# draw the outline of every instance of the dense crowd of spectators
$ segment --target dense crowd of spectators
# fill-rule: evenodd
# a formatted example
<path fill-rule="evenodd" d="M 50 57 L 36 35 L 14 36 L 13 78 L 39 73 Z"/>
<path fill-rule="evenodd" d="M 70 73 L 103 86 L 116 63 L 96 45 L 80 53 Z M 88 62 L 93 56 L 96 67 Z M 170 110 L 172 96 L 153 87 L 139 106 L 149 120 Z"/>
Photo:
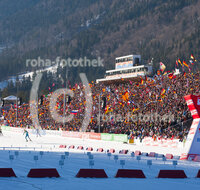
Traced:
<path fill-rule="evenodd" d="M 183 96 L 190 94 L 199 95 L 200 93 L 200 74 L 198 70 L 195 74 L 189 73 L 180 74 L 169 78 L 168 75 L 164 75 L 156 76 L 153 78 L 146 77 L 140 78 L 136 81 L 124 81 L 122 78 L 121 82 L 107 84 L 91 82 L 90 86 L 92 93 L 92 116 L 86 131 L 98 131 L 99 123 L 101 132 L 106 133 L 116 133 L 127 134 L 131 137 L 138 137 L 141 139 L 146 136 L 154 136 L 166 138 L 178 138 L 182 140 L 187 134 L 192 120 L 191 116 Z M 42 105 L 39 100 L 38 115 L 41 127 L 44 129 L 74 131 L 80 131 L 84 119 L 86 100 L 84 90 L 85 86 L 81 84 L 76 84 L 71 90 L 74 92 L 74 97 L 66 101 L 64 110 L 64 96 L 62 95 L 58 97 L 56 107 L 57 112 L 62 116 L 67 115 L 74 114 L 74 118 L 70 122 L 66 122 L 65 124 L 57 122 L 52 118 L 50 109 L 49 108 L 51 93 L 43 97 Z M 18 107 L 16 112 L 16 106 L 12 106 L 9 110 L 4 110 L 3 114 L 6 121 L 10 126 L 29 127 L 33 125 L 32 122 L 31 117 L 37 117 L 30 115 L 30 111 L 31 101 L 30 104 L 24 104 Z M 106 105 L 102 102 L 102 98 L 106 101 Z"/>

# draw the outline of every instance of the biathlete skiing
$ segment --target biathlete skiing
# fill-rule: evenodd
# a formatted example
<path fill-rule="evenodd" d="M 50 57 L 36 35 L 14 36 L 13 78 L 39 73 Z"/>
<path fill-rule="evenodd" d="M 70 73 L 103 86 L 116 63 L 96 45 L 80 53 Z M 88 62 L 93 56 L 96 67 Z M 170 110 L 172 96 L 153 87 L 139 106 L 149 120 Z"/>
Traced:
<path fill-rule="evenodd" d="M 23 135 L 25 134 L 26 143 L 27 141 L 28 143 L 28 140 L 32 141 L 29 136 L 29 132 L 25 129 Z"/>
<path fill-rule="evenodd" d="M 41 137 L 40 131 L 39 128 L 36 128 L 36 134 L 37 138 L 39 135 Z"/>

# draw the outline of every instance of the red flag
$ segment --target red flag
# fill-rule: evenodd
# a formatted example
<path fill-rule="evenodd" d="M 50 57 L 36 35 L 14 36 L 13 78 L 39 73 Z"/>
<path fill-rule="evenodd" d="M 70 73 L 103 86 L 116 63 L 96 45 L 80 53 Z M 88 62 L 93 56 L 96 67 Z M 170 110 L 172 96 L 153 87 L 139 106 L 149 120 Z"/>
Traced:
<path fill-rule="evenodd" d="M 178 67 L 178 61 L 176 59 L 176 64 Z"/>
<path fill-rule="evenodd" d="M 159 69 L 157 72 L 158 77 L 160 74 L 161 74 Z"/>
<path fill-rule="evenodd" d="M 192 53 L 191 55 L 191 59 L 192 59 L 196 62 L 197 61 L 193 55 Z"/>

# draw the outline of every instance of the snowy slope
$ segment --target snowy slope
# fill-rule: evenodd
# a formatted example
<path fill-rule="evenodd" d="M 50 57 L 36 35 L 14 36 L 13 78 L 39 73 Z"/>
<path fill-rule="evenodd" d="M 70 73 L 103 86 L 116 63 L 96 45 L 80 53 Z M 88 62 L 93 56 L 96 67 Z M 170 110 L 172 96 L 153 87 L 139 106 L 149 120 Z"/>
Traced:
<path fill-rule="evenodd" d="M 32 79 L 34 72 L 27 72 L 16 76 L 12 76 L 7 79 L 8 80 L 0 81 L 0 89 L 5 89 L 3 88 L 7 87 L 8 83 L 12 81 L 15 84 L 17 76 L 20 81 L 23 80 L 24 76 L 26 78 L 30 77 Z M 57 71 L 58 65 L 53 65 L 53 66 L 42 69 L 37 70 L 36 73 L 41 72 L 49 72 L 55 74 Z"/>
<path fill-rule="evenodd" d="M 198 169 L 200 169 L 200 164 L 198 163 L 186 161 L 179 161 L 178 164 L 177 169 L 184 169 L 189 179 L 157 179 L 156 177 L 160 169 L 173 169 L 172 161 L 168 161 L 165 163 L 160 159 L 157 160 L 151 157 L 153 164 L 151 168 L 148 167 L 146 163 L 149 158 L 145 157 L 139 162 L 134 158 L 129 155 L 119 155 L 119 159 L 116 164 L 111 155 L 110 160 L 105 153 L 93 153 L 95 163 L 94 168 L 105 169 L 109 179 L 88 179 L 74 178 L 80 168 L 89 168 L 88 159 L 85 151 L 70 150 L 58 148 L 60 144 L 73 145 L 82 145 L 85 147 L 91 146 L 95 149 L 100 147 L 107 148 L 114 147 L 120 150 L 127 146 L 120 143 L 96 141 L 92 140 L 87 140 L 70 139 L 62 137 L 49 136 L 37 137 L 31 134 L 32 142 L 25 142 L 23 134 L 19 133 L 4 131 L 4 136 L 0 136 L 0 167 L 12 167 L 19 178 L 0 178 L 0 189 L 12 190 L 13 189 L 41 189 L 45 190 L 49 189 L 56 190 L 69 190 L 73 189 L 82 190 L 88 190 L 93 189 L 97 190 L 108 189 L 163 189 L 161 190 L 170 189 L 174 189 L 181 188 L 182 190 L 192 188 L 198 189 L 200 186 L 200 179 L 195 179 Z M 119 162 L 122 158 L 126 163 L 125 168 L 130 169 L 142 169 L 148 179 L 127 179 L 113 178 L 120 167 Z M 34 179 L 26 177 L 30 168 L 36 168 L 34 167 L 43 168 L 57 168 L 61 178 L 43 179 Z M 65 164 L 62 169 L 59 165 L 60 156 L 64 154 L 64 151 L 70 151 L 70 155 L 68 159 L 65 160 Z M 12 164 L 9 159 L 9 155 L 14 155 L 15 150 L 19 150 L 19 156 L 15 158 Z M 33 158 L 34 155 L 39 155 L 39 160 L 36 164 Z M 44 151 L 42 158 L 39 154 L 40 149 Z M 142 147 L 134 147 L 134 149 L 139 149 Z M 153 151 L 148 148 L 148 152 Z"/>

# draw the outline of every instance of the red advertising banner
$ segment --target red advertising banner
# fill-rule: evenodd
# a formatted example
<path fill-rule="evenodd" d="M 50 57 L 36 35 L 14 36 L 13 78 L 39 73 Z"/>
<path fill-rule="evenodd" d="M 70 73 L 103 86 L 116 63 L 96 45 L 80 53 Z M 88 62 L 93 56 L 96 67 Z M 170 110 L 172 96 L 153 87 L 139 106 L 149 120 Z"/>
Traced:
<path fill-rule="evenodd" d="M 82 138 L 82 134 L 84 133 L 80 132 L 76 132 L 66 131 L 62 131 L 62 135 L 63 137 L 76 138 Z"/>
<path fill-rule="evenodd" d="M 101 140 L 101 134 L 99 133 L 94 133 L 84 132 L 86 133 L 82 132 L 76 132 L 66 131 L 62 131 L 62 136 L 65 137 L 73 138 L 88 139 Z"/>
<path fill-rule="evenodd" d="M 189 158 L 193 160 L 195 157 L 200 155 L 200 148 L 199 150 L 200 144 L 200 96 L 190 95 L 184 97 L 186 101 L 188 107 L 190 111 L 193 118 L 193 122 L 190 128 L 185 145 L 184 151 L 181 156 L 180 160 L 185 160 Z"/>
<path fill-rule="evenodd" d="M 89 139 L 100 140 L 101 140 L 101 134 L 99 133 L 89 133 Z"/>
<path fill-rule="evenodd" d="M 186 101 L 188 107 L 190 111 L 193 118 L 193 119 L 197 119 L 200 118 L 200 95 L 198 96 L 192 95 L 188 95 L 184 97 Z"/>
<path fill-rule="evenodd" d="M 142 143 L 144 144 L 142 145 L 148 146 L 152 146 L 165 147 L 174 148 L 178 148 L 178 146 L 179 140 L 175 139 L 174 140 L 161 138 L 156 140 L 155 140 L 151 137 L 145 137 Z"/>
<path fill-rule="evenodd" d="M 189 157 L 194 160 L 195 156 L 200 155 L 200 148 L 199 150 L 200 144 L 200 119 L 194 119 L 192 124 L 188 135 L 187 138 L 184 149 L 184 152 L 182 154 L 180 159 L 183 160 L 185 160 L 189 158 Z"/>

